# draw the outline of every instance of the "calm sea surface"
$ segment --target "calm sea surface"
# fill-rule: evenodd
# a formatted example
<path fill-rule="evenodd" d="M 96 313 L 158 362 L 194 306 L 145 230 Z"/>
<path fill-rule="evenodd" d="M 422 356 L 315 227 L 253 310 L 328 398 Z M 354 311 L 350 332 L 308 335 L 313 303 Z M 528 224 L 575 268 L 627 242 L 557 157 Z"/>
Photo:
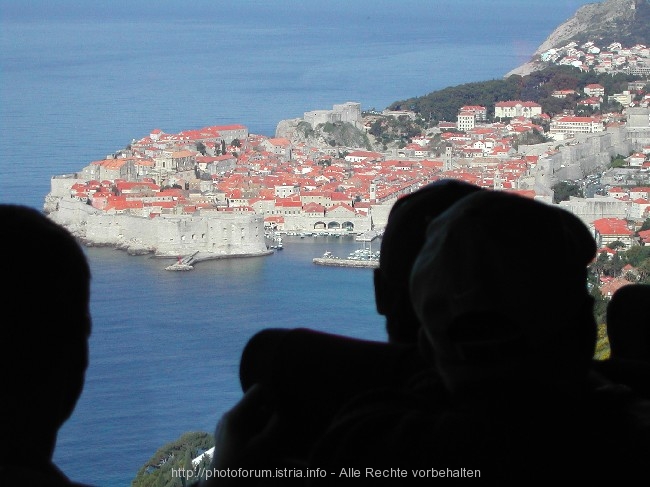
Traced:
<path fill-rule="evenodd" d="M 461 83 L 499 78 L 525 61 L 553 29 L 588 1 L 458 0 L 454 1 L 380 0 L 302 2 L 297 0 L 269 1 L 180 2 L 175 0 L 90 2 L 31 0 L 0 0 L 0 200 L 42 208 L 51 175 L 73 172 L 157 128 L 169 133 L 210 125 L 242 123 L 253 133 L 273 136 L 278 121 L 348 101 L 360 102 L 363 109 L 382 109 L 396 101 Z M 61 431 L 54 460 L 74 479 L 109 487 L 128 486 L 139 468 L 160 446 L 191 430 L 211 431 L 220 415 L 240 398 L 237 374 L 240 353 L 247 339 L 260 328 L 304 326 L 366 338 L 384 339 L 383 322 L 374 310 L 371 270 L 329 268 L 312 265 L 311 259 L 328 250 L 342 256 L 359 247 L 352 239 L 286 239 L 284 250 L 268 257 L 200 263 L 191 273 L 166 273 L 162 261 L 106 249 L 88 249 L 93 275 L 91 361 L 84 392 L 74 414 Z"/>

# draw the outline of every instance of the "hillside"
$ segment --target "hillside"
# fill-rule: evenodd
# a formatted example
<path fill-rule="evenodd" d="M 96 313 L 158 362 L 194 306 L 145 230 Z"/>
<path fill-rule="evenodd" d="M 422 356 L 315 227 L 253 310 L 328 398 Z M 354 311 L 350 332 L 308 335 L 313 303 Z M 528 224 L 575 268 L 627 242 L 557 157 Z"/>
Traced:
<path fill-rule="evenodd" d="M 640 77 L 621 73 L 613 75 L 605 73 L 585 72 L 570 66 L 550 66 L 523 76 L 513 76 L 503 79 L 468 83 L 443 89 L 422 96 L 394 102 L 389 108 L 393 110 L 412 110 L 425 120 L 429 120 L 433 124 L 442 121 L 455 121 L 460 107 L 467 105 L 478 105 L 487 107 L 488 113 L 493 113 L 495 103 L 499 101 L 516 100 L 532 101 L 541 104 L 543 112 L 552 116 L 575 106 L 575 97 L 560 99 L 552 96 L 553 91 L 567 89 L 581 91 L 587 84 L 598 83 L 605 87 L 608 93 L 620 92 L 626 88 L 628 82 Z M 609 108 L 606 101 L 601 104 L 602 109 Z"/>
<path fill-rule="evenodd" d="M 602 2 L 584 5 L 569 19 L 556 28 L 538 48 L 529 62 L 511 71 L 502 79 L 470 83 L 449 87 L 421 96 L 395 102 L 388 107 L 392 110 L 410 110 L 432 123 L 455 120 L 459 108 L 465 105 L 482 105 L 492 112 L 496 101 L 519 100 L 533 101 L 542 105 L 543 112 L 552 116 L 571 106 L 573 99 L 559 100 L 551 95 L 553 90 L 582 90 L 586 84 L 597 83 L 605 87 L 607 93 L 616 93 L 625 90 L 626 82 L 641 78 L 620 72 L 615 74 L 586 71 L 571 67 L 542 62 L 540 56 L 550 49 L 563 47 L 573 41 L 580 45 L 590 41 L 599 46 L 607 46 L 615 42 L 630 47 L 639 44 L 650 45 L 650 0 L 607 0 Z"/>
<path fill-rule="evenodd" d="M 565 45 L 572 41 L 579 44 L 590 41 L 598 45 L 608 45 L 614 42 L 619 42 L 623 45 L 628 46 L 639 44 L 650 45 L 650 0 L 607 0 L 603 2 L 587 4 L 579 8 L 573 16 L 556 28 L 538 48 L 529 62 L 507 73 L 506 77 L 515 74 L 524 75 L 543 68 L 544 64 L 539 61 L 540 54 L 550 49 Z"/>

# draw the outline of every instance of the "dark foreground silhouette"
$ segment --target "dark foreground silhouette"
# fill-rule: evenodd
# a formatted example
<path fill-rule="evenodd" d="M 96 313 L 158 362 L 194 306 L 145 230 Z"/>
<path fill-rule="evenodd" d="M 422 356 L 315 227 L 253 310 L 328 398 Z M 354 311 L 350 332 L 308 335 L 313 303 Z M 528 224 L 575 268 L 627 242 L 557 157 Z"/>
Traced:
<path fill-rule="evenodd" d="M 594 361 L 594 368 L 611 381 L 628 386 L 636 393 L 650 399 L 650 314 L 646 310 L 650 301 L 650 285 L 636 284 L 630 284 L 618 289 L 614 294 L 608 304 L 606 313 L 607 331 L 610 347 L 610 356 L 607 360 Z"/>
<path fill-rule="evenodd" d="M 643 476 L 650 456 L 650 403 L 636 395 L 631 388 L 613 383 L 594 370 L 592 362 L 596 341 L 593 301 L 587 290 L 587 266 L 597 251 L 590 232 L 578 218 L 562 209 L 504 192 L 480 191 L 464 196 L 428 223 L 426 238 L 410 273 L 410 297 L 417 320 L 418 353 L 428 366 L 399 382 L 368 388 L 363 386 L 337 411 L 305 455 L 307 467 L 328 472 L 327 476 L 299 480 L 306 485 L 338 485 L 363 479 L 395 485 L 430 484 L 433 477 L 482 478 L 496 485 L 520 485 L 532 482 L 555 483 L 559 480 L 627 483 Z M 283 443 L 283 423 L 276 409 L 277 396 L 264 383 L 251 384 L 241 402 L 223 417 L 215 432 L 214 468 L 284 468 L 275 452 Z M 205 485 L 243 484 L 240 478 L 208 480 Z M 287 479 L 266 479 L 256 485 L 284 485 Z M 299 366 L 308 358 L 309 348 L 300 355 L 289 354 L 284 360 L 300 357 Z M 353 372 L 340 378 L 344 382 L 355 376 Z M 335 350 L 328 357 L 336 361 Z"/>
<path fill-rule="evenodd" d="M 5 281 L 3 288 L 2 351 L 0 358 L 2 397 L 0 403 L 0 484 L 34 486 L 84 486 L 70 481 L 52 462 L 58 430 L 71 415 L 83 388 L 88 359 L 88 340 L 91 329 L 89 309 L 90 272 L 84 252 L 71 234 L 34 209 L 6 204 L 0 206 L 2 233 L 0 248 L 4 257 L 3 270 Z"/>

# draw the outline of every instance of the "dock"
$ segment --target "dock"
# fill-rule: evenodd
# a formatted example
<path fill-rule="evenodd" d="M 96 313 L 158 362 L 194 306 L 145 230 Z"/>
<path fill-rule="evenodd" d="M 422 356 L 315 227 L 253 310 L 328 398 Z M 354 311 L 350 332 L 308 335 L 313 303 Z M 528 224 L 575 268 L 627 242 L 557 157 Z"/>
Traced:
<path fill-rule="evenodd" d="M 377 268 L 379 265 L 379 261 L 375 259 L 363 260 L 345 259 L 326 257 L 322 257 L 318 258 L 314 258 L 313 261 L 314 264 L 326 266 L 346 267 L 365 268 Z"/>
<path fill-rule="evenodd" d="M 193 264 L 196 262 L 195 257 L 200 251 L 195 251 L 194 253 L 188 256 L 179 256 L 177 262 L 166 267 L 165 270 L 172 271 L 186 271 L 194 269 Z"/>
<path fill-rule="evenodd" d="M 362 233 L 356 236 L 355 239 L 357 241 L 366 242 L 370 242 L 379 237 L 383 235 L 384 229 L 382 228 L 383 229 L 372 230 Z"/>

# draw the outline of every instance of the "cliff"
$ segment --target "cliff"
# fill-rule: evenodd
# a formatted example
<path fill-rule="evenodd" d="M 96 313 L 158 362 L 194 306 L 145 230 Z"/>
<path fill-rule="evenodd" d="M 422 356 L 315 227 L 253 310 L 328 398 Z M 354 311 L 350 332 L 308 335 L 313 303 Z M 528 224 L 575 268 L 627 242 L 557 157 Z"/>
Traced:
<path fill-rule="evenodd" d="M 360 148 L 368 150 L 379 150 L 382 146 L 376 142 L 374 138 L 361 129 L 351 123 L 345 122 L 337 122 L 333 123 L 319 124 L 315 127 L 301 118 L 281 120 L 276 127 L 276 137 L 283 137 L 289 139 L 294 145 L 305 144 L 308 146 L 322 148 L 343 147 Z"/>
<path fill-rule="evenodd" d="M 586 4 L 579 8 L 573 16 L 558 26 L 538 48 L 533 55 L 530 61 L 507 73 L 506 77 L 515 74 L 523 76 L 543 68 L 545 64 L 540 61 L 539 56 L 550 49 L 563 46 L 572 41 L 579 43 L 592 41 L 598 45 L 607 45 L 613 42 L 619 42 L 624 45 L 631 46 L 639 43 L 647 45 L 650 40 L 650 2 L 646 0 L 607 0 L 603 2 Z"/>

